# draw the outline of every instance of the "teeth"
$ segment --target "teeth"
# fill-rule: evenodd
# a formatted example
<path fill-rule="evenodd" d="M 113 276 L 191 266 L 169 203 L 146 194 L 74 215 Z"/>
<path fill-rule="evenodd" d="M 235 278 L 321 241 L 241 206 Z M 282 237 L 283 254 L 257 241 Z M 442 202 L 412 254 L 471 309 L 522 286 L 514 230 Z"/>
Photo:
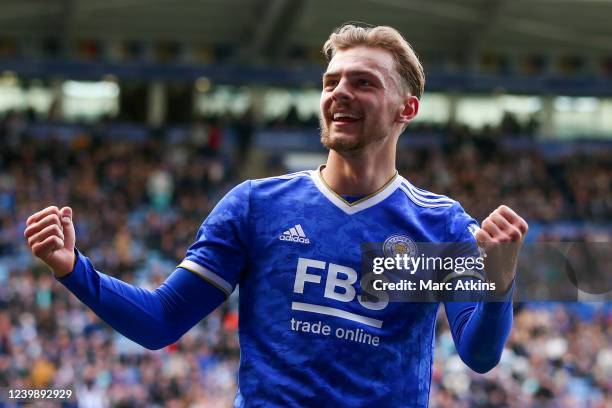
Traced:
<path fill-rule="evenodd" d="M 338 112 L 333 114 L 333 119 L 348 118 L 355 119 L 359 119 L 358 116 L 354 115 L 350 113 L 342 113 Z"/>

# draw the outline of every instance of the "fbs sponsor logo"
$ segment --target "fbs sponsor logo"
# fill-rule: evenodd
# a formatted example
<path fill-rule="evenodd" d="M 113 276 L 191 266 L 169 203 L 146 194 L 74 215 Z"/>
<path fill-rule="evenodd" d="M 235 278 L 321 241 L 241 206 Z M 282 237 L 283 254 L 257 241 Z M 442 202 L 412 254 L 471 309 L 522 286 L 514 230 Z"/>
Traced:
<path fill-rule="evenodd" d="M 279 240 L 283 241 L 287 241 L 299 243 L 304 244 L 310 244 L 310 241 L 304 232 L 300 224 L 298 224 L 284 232 L 279 236 Z"/>

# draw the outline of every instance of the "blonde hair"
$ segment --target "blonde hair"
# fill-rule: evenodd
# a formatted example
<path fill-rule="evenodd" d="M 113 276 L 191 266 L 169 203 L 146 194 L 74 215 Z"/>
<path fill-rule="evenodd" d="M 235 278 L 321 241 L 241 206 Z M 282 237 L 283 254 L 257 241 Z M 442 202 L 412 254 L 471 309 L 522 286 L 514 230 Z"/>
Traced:
<path fill-rule="evenodd" d="M 362 27 L 351 24 L 345 24 L 334 31 L 329 37 L 323 46 L 323 51 L 328 64 L 338 50 L 345 50 L 353 47 L 362 45 L 375 48 L 380 48 L 389 51 L 392 55 L 396 64 L 396 69 L 402 80 L 403 84 L 411 94 L 420 99 L 424 91 L 425 77 L 423 68 L 419 60 L 412 47 L 396 29 L 388 26 Z"/>

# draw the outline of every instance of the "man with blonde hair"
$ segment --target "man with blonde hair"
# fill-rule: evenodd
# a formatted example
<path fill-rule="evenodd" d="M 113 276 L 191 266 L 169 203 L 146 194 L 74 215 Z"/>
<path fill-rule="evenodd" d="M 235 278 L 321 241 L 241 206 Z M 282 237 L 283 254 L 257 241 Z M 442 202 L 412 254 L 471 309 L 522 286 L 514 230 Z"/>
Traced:
<path fill-rule="evenodd" d="M 490 279 L 503 296 L 502 302 L 445 302 L 447 316 L 460 357 L 475 371 L 485 372 L 496 366 L 512 323 L 512 292 L 517 254 L 527 230 L 526 222 L 506 206 L 501 206 L 482 222 L 482 229 L 454 200 L 419 189 L 399 175 L 395 167 L 396 144 L 401 133 L 417 114 L 424 87 L 423 68 L 411 47 L 395 29 L 388 27 L 364 28 L 346 24 L 331 35 L 323 48 L 329 64 L 324 74 L 320 107 L 321 141 L 329 150 L 328 162 L 315 170 L 241 183 L 226 195 L 205 220 L 184 260 L 158 289 L 149 292 L 96 271 L 90 261 L 76 249 L 72 209 L 49 207 L 29 217 L 24 234 L 33 253 L 52 269 L 57 279 L 114 328 L 147 348 L 159 349 L 173 342 L 224 301 L 240 283 L 240 333 L 241 356 L 236 407 L 262 406 L 271 407 L 342 406 L 427 407 L 433 360 L 434 329 L 439 302 L 394 302 L 386 291 L 364 292 L 369 274 L 361 269 L 363 243 L 381 243 L 379 250 L 389 259 L 406 253 L 414 256 L 423 243 L 454 243 L 452 258 L 480 257 L 478 242 L 486 253 L 486 270 L 497 267 Z M 451 273 L 444 281 L 481 281 L 477 275 Z M 513 243 L 508 251 L 500 251 L 500 243 Z"/>

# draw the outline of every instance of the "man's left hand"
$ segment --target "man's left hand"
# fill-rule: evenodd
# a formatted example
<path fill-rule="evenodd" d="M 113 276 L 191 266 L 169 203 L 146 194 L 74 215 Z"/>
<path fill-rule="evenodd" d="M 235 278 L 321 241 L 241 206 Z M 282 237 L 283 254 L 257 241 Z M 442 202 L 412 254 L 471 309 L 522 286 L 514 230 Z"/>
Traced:
<path fill-rule="evenodd" d="M 485 251 L 485 269 L 488 281 L 496 283 L 496 291 L 503 293 L 506 292 L 515 276 L 518 257 L 519 252 L 525 237 L 528 231 L 528 224 L 508 206 L 502 205 L 495 210 L 482 222 L 482 226 L 475 234 L 478 244 Z"/>

